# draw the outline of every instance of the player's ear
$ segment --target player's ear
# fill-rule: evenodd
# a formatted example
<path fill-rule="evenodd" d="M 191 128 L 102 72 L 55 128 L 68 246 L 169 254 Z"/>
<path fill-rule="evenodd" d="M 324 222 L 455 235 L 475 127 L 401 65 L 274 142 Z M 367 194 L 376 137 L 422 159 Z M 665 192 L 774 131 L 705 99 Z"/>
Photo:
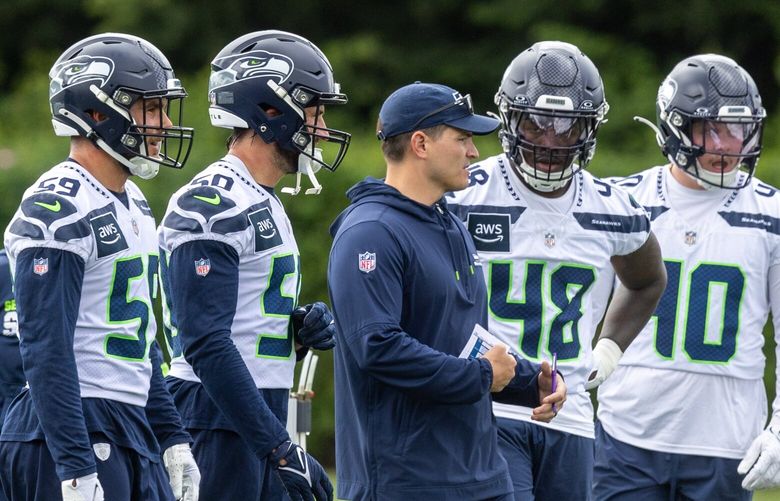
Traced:
<path fill-rule="evenodd" d="M 418 130 L 412 133 L 410 139 L 410 149 L 413 154 L 420 158 L 427 158 L 428 152 L 428 141 L 430 141 L 430 137 L 423 132 Z"/>

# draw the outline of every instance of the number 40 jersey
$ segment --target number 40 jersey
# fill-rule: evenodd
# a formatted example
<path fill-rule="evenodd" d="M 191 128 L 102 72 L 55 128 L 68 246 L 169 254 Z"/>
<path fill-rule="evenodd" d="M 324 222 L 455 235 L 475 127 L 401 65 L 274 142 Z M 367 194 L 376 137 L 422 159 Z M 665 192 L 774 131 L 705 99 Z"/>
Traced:
<path fill-rule="evenodd" d="M 763 331 L 771 305 L 780 306 L 780 284 L 772 284 L 772 269 L 780 270 L 780 192 L 755 178 L 741 190 L 692 190 L 682 187 L 671 175 L 669 166 L 652 168 L 635 175 L 611 181 L 630 192 L 651 216 L 652 229 L 660 244 L 667 273 L 667 287 L 650 321 L 626 351 L 616 371 L 599 389 L 599 419 L 612 437 L 635 446 L 652 450 L 738 459 L 743 456 L 751 441 L 762 430 L 766 417 L 766 396 L 763 382 L 765 361 L 762 349 L 764 342 Z M 773 311 L 776 327 L 780 311 Z"/>
<path fill-rule="evenodd" d="M 152 309 L 152 298 L 157 289 L 158 253 L 155 243 L 155 222 L 145 197 L 132 181 L 126 181 L 127 207 L 108 191 L 88 172 L 75 162 L 66 161 L 47 171 L 24 193 L 21 204 L 5 234 L 5 245 L 14 270 L 17 255 L 28 248 L 54 248 L 77 254 L 84 262 L 84 274 L 74 334 L 73 349 L 78 370 L 81 397 L 107 399 L 143 407 L 147 402 L 152 370 L 149 358 L 149 348 L 155 337 L 156 325 Z M 42 274 L 60 272 L 50 268 L 47 258 L 35 259 L 33 273 Z"/>
<path fill-rule="evenodd" d="M 454 194 L 448 201 L 450 209 L 463 220 L 475 242 L 487 283 L 489 296 L 489 331 L 526 359 L 535 361 L 550 360 L 554 352 L 558 358 L 558 369 L 565 378 L 568 389 L 567 403 L 552 423 L 533 423 L 589 438 L 594 438 L 592 403 L 584 385 L 592 367 L 592 343 L 597 327 L 605 312 L 614 282 L 611 256 L 630 254 L 640 248 L 649 237 L 649 221 L 643 209 L 631 199 L 627 193 L 595 178 L 585 170 L 576 174 L 567 192 L 561 198 L 550 201 L 529 190 L 512 171 L 505 154 L 486 159 L 470 168 L 470 187 Z M 494 403 L 494 411 L 497 416 L 530 422 L 531 408 Z"/>

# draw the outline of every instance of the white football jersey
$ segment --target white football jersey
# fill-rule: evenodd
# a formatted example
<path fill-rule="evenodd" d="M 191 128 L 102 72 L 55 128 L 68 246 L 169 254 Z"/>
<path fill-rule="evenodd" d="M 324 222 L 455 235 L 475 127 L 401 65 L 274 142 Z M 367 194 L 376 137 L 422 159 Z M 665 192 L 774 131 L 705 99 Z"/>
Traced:
<path fill-rule="evenodd" d="M 145 197 L 131 180 L 125 183 L 129 209 L 108 191 L 88 172 L 76 163 L 68 160 L 50 169 L 25 191 L 21 204 L 5 233 L 5 245 L 14 271 L 18 253 L 29 248 L 55 248 L 78 254 L 85 263 L 81 297 L 74 335 L 74 351 L 82 398 L 102 398 L 140 406 L 146 406 L 151 375 L 149 348 L 156 336 L 156 323 L 152 308 L 152 299 L 156 294 L 158 267 L 158 251 L 155 238 L 155 222 Z M 33 272 L 41 274 L 50 272 L 47 259 L 36 260 Z"/>
<path fill-rule="evenodd" d="M 299 253 L 290 222 L 279 199 L 266 189 L 256 183 L 241 160 L 233 155 L 228 155 L 209 166 L 172 196 L 166 214 L 158 231 L 162 253 L 168 256 L 183 243 L 202 239 L 222 242 L 234 248 L 239 256 L 239 281 L 238 300 L 231 328 L 231 339 L 241 355 L 257 388 L 292 388 L 295 357 L 292 341 L 288 334 L 290 315 L 297 302 L 300 285 Z M 169 298 L 163 302 L 165 331 L 172 360 L 170 375 L 190 381 L 200 381 L 183 357 L 176 327 L 171 321 Z M 211 266 L 204 262 L 200 266 Z"/>
<path fill-rule="evenodd" d="M 470 167 L 470 187 L 448 198 L 449 208 L 463 220 L 475 242 L 487 281 L 489 297 L 489 330 L 525 358 L 538 362 L 551 359 L 557 353 L 559 371 L 563 374 L 568 388 L 567 402 L 554 421 L 548 424 L 533 422 L 547 427 L 590 438 L 594 437 L 592 403 L 583 386 L 592 368 L 592 343 L 597 327 L 605 312 L 613 286 L 614 272 L 610 260 L 611 256 L 631 254 L 643 245 L 649 234 L 649 221 L 642 208 L 623 191 L 597 179 L 584 170 L 576 174 L 567 193 L 551 205 L 549 200 L 532 193 L 512 172 L 506 156 L 502 154 L 487 159 Z M 531 408 L 494 403 L 494 411 L 497 416 L 531 422 Z"/>
<path fill-rule="evenodd" d="M 762 350 L 764 339 L 762 331 L 768 317 L 771 296 L 776 296 L 780 291 L 770 291 L 768 285 L 769 268 L 780 263 L 780 196 L 775 189 L 754 178 L 745 189 L 731 191 L 717 190 L 710 210 L 697 214 L 694 205 L 682 212 L 669 191 L 679 192 L 681 185 L 671 176 L 669 166 L 651 168 L 633 176 L 612 181 L 630 191 L 651 217 L 653 231 L 659 241 L 667 271 L 667 287 L 651 320 L 626 351 L 616 372 L 600 387 L 598 415 L 608 433 L 619 440 L 652 450 L 732 458 L 741 458 L 752 440 L 761 430 L 766 419 L 766 398 L 763 382 L 765 360 Z M 681 202 L 696 197 L 696 192 L 677 199 Z"/>

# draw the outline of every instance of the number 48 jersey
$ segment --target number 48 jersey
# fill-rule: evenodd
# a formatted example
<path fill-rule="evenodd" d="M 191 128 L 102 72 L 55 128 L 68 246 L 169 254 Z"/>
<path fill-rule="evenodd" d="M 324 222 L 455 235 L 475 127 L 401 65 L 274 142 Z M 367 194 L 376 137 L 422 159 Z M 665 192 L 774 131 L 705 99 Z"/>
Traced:
<path fill-rule="evenodd" d="M 552 203 L 527 189 L 513 173 L 505 154 L 486 159 L 470 168 L 470 187 L 454 194 L 448 201 L 451 210 L 463 220 L 475 242 L 487 281 L 489 297 L 489 331 L 525 358 L 535 361 L 550 360 L 553 353 L 557 353 L 559 370 L 565 378 L 569 393 L 566 405 L 552 423 L 542 425 L 581 436 L 594 438 L 592 403 L 583 386 L 591 370 L 593 337 L 607 307 L 615 276 L 611 262 L 611 256 L 629 254 L 640 248 L 649 237 L 649 221 L 643 209 L 625 192 L 595 178 L 584 170 L 576 174 L 567 193 Z M 494 403 L 496 416 L 530 421 L 531 408 Z"/>
<path fill-rule="evenodd" d="M 169 375 L 189 381 L 200 381 L 184 357 L 175 315 L 175 301 L 171 296 L 167 266 L 171 253 L 183 244 L 197 240 L 210 240 L 230 245 L 238 255 L 238 292 L 230 330 L 230 337 L 249 371 L 257 388 L 292 388 L 295 359 L 291 332 L 289 328 L 290 316 L 296 305 L 300 286 L 299 253 L 289 220 L 281 203 L 271 190 L 256 184 L 241 159 L 228 154 L 221 160 L 213 163 L 173 195 L 158 233 L 162 256 L 162 278 L 164 293 L 164 329 L 172 361 Z M 204 277 L 210 273 L 212 264 L 206 255 L 192 262 L 192 272 Z"/>
<path fill-rule="evenodd" d="M 31 248 L 54 248 L 74 253 L 84 261 L 84 274 L 75 328 L 73 349 L 78 370 L 81 397 L 107 399 L 143 407 L 147 401 L 151 375 L 149 348 L 155 337 L 156 324 L 152 309 L 152 298 L 156 291 L 158 267 L 158 252 L 155 243 L 155 223 L 146 199 L 134 183 L 128 180 L 125 185 L 128 208 L 106 189 L 88 172 L 75 162 L 67 161 L 54 167 L 40 177 L 34 185 L 25 191 L 21 204 L 5 233 L 5 245 L 14 271 L 17 256 L 24 250 Z M 56 273 L 45 258 L 35 259 L 33 272 L 37 274 Z"/>

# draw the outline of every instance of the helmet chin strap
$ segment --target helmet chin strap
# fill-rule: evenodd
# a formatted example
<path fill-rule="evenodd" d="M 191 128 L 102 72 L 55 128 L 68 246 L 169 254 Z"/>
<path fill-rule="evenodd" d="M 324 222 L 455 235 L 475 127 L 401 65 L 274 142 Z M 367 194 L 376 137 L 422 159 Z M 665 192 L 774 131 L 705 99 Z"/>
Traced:
<path fill-rule="evenodd" d="M 293 195 L 297 195 L 301 189 L 301 178 L 304 173 L 307 175 L 313 187 L 305 190 L 305 195 L 318 194 L 322 191 L 322 187 L 318 182 L 316 178 L 315 173 L 320 170 L 322 159 L 322 150 L 319 148 L 313 148 L 313 152 L 310 156 L 303 154 L 299 154 L 298 159 L 298 163 L 296 177 L 296 183 L 295 187 L 285 187 L 281 189 L 282 193 Z"/>

